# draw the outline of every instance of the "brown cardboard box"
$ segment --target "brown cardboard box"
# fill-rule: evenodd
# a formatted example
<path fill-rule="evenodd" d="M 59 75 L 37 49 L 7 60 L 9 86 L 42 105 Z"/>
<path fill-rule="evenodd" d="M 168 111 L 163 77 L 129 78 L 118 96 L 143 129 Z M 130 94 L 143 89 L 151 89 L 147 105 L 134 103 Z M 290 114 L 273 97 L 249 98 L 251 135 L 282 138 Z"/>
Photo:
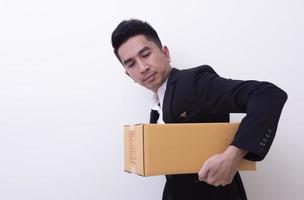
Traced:
<path fill-rule="evenodd" d="M 125 148 L 125 171 L 145 176 L 172 174 L 197 173 L 205 161 L 213 155 L 223 152 L 230 144 L 239 126 L 239 123 L 196 123 L 194 124 L 141 124 L 128 126 L 124 126 Z M 238 170 L 256 170 L 255 162 L 244 160 L 242 160 Z"/>

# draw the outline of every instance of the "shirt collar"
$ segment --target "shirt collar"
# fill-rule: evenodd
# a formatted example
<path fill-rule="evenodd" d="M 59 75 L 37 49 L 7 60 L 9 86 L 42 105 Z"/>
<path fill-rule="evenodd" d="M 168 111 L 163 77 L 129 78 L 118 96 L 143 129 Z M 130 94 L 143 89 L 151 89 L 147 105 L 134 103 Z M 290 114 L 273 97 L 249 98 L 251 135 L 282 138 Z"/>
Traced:
<path fill-rule="evenodd" d="M 156 110 L 158 110 L 157 107 L 162 107 L 164 97 L 167 85 L 168 77 L 165 82 L 159 87 L 156 93 L 155 92 L 152 98 L 152 102 L 151 105 L 152 103 L 151 109 Z M 161 105 L 158 105 L 159 104 Z"/>

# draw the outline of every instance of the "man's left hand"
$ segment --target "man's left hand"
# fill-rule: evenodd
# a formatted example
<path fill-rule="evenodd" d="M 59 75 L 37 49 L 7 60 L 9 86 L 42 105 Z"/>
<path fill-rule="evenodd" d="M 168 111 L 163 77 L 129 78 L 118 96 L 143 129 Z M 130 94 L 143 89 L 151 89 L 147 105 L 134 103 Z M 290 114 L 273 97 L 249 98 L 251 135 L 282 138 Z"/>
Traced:
<path fill-rule="evenodd" d="M 203 165 L 198 174 L 199 178 L 200 181 L 204 181 L 211 185 L 216 186 L 224 186 L 231 183 L 235 174 L 236 174 L 240 162 L 246 154 L 248 152 L 246 151 L 238 148 L 234 146 L 229 146 L 223 153 L 215 155 L 208 159 Z"/>

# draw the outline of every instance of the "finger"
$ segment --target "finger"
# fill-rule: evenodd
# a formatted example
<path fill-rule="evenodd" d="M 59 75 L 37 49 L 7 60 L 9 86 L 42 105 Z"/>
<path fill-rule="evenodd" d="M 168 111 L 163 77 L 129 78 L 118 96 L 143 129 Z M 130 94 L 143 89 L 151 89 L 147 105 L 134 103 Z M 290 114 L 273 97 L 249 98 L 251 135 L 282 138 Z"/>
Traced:
<path fill-rule="evenodd" d="M 221 183 L 220 186 L 225 186 L 229 183 Z"/>
<path fill-rule="evenodd" d="M 232 179 L 228 179 L 230 180 L 226 180 L 222 181 L 220 185 L 223 186 L 224 186 L 228 185 L 232 183 Z"/>
<path fill-rule="evenodd" d="M 198 175 L 199 176 L 199 180 L 201 181 L 205 181 L 206 180 L 208 176 L 209 168 L 204 164 Z"/>
<path fill-rule="evenodd" d="M 218 187 L 222 184 L 216 183 L 215 183 L 211 185 L 214 185 L 212 186 Z"/>
<path fill-rule="evenodd" d="M 217 180 L 215 179 L 217 178 L 212 177 L 211 178 L 209 173 L 207 180 L 205 182 L 209 184 L 210 185 L 217 187 L 221 185 L 221 182 Z"/>

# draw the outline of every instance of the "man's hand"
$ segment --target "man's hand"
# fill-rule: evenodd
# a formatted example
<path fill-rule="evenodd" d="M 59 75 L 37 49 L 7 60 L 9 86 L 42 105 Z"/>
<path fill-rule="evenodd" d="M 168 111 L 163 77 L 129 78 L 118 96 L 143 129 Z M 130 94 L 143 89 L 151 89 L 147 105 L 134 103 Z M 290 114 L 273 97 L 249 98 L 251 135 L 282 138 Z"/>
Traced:
<path fill-rule="evenodd" d="M 203 165 L 198 174 L 199 175 L 199 179 L 200 181 L 204 181 L 211 185 L 218 186 L 224 186 L 231 183 L 235 174 L 236 174 L 238 167 L 240 162 L 247 153 L 247 151 L 238 148 L 234 146 L 229 146 L 223 153 L 215 155 L 208 159 Z"/>

